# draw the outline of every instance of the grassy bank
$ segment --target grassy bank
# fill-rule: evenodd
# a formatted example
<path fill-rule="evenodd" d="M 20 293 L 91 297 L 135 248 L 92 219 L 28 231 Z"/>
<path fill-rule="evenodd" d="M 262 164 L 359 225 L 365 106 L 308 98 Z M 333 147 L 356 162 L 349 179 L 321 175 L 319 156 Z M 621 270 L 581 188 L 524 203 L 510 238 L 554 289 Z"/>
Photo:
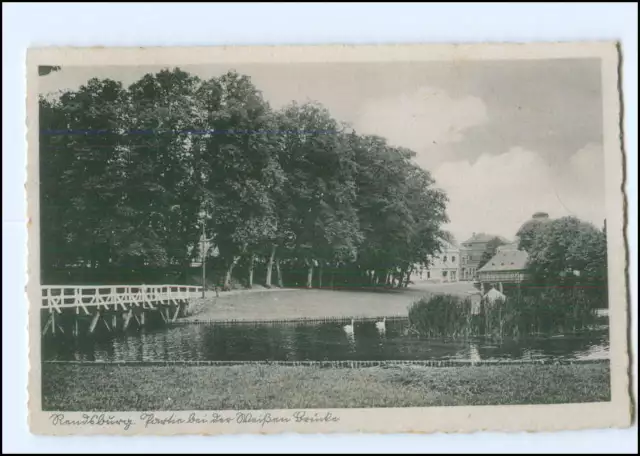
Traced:
<path fill-rule="evenodd" d="M 307 318 L 377 317 L 386 316 L 407 315 L 408 307 L 418 298 L 439 293 L 450 293 L 466 296 L 467 292 L 473 290 L 472 284 L 468 282 L 449 284 L 419 284 L 406 289 L 386 290 L 361 290 L 291 289 L 275 291 L 253 291 L 230 294 L 221 293 L 219 298 L 209 297 L 194 303 L 197 313 L 186 318 L 188 320 L 198 319 L 203 320 L 265 320 Z"/>
<path fill-rule="evenodd" d="M 427 368 L 422 367 L 346 369 L 324 369 L 311 367 L 251 366 L 212 367 L 208 366 L 141 366 L 44 365 L 42 374 L 43 410 L 81 411 L 204 410 L 311 408 L 398 407 L 565 403 L 607 401 L 610 397 L 609 366 L 605 363 L 546 366 L 532 365 Z"/>

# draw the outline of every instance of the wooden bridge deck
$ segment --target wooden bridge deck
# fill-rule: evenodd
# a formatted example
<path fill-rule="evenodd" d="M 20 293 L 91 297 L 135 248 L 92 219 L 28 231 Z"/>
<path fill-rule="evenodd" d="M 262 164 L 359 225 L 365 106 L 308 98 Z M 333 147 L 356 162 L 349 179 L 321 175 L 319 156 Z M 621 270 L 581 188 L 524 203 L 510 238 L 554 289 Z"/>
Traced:
<path fill-rule="evenodd" d="M 147 314 L 158 314 L 164 322 L 175 321 L 181 315 L 187 312 L 190 300 L 199 297 L 202 287 L 175 285 L 111 285 L 109 286 L 42 286 L 41 310 L 47 315 L 43 320 L 43 334 L 60 332 L 65 334 L 65 328 L 71 326 L 72 334 L 79 334 L 83 319 L 89 318 L 88 332 L 93 334 L 100 320 L 109 331 L 114 331 L 119 328 L 126 330 L 133 320 L 140 327 L 144 326 Z"/>

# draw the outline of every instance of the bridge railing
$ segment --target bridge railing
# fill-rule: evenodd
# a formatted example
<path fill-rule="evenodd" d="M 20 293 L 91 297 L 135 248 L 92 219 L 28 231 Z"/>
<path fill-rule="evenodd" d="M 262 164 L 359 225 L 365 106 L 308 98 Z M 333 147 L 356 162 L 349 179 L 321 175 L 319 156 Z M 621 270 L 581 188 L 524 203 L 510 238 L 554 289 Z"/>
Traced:
<path fill-rule="evenodd" d="M 42 308 L 60 311 L 64 308 L 86 309 L 90 307 L 116 308 L 120 307 L 124 310 L 128 310 L 129 306 L 139 306 L 152 307 L 157 304 L 169 304 L 198 297 L 202 291 L 202 287 L 196 286 L 174 285 L 111 285 L 107 286 L 42 286 Z"/>

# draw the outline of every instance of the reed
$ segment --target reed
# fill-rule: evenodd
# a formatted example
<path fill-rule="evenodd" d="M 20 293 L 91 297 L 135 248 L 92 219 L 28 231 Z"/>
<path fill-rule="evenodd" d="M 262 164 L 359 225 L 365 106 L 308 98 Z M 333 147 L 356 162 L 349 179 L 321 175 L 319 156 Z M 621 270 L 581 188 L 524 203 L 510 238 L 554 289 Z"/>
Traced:
<path fill-rule="evenodd" d="M 591 330 L 597 321 L 597 309 L 601 304 L 592 295 L 578 288 L 563 289 L 549 287 L 532 291 L 515 291 L 503 300 L 498 300 L 492 303 L 483 299 L 475 313 L 470 300 L 448 295 L 425 297 L 413 303 L 409 310 L 409 322 L 412 329 L 423 337 L 462 338 L 468 337 L 513 338 L 541 335 L 549 335 Z"/>
<path fill-rule="evenodd" d="M 455 296 L 442 294 L 422 298 L 411 305 L 408 312 L 409 322 L 412 330 L 423 336 L 430 337 L 467 337 L 471 335 L 472 326 L 471 322 L 472 318 L 472 302 L 468 299 L 461 299 Z"/>

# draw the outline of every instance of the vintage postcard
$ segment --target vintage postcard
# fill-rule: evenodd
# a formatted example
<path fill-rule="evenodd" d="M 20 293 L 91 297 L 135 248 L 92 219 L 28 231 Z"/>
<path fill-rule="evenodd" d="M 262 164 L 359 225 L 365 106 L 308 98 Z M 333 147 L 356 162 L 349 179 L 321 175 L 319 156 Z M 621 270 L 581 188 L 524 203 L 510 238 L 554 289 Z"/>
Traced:
<path fill-rule="evenodd" d="M 148 48 L 40 48 L 27 51 L 28 93 L 29 338 L 30 342 L 29 420 L 32 433 L 60 435 L 104 434 L 399 433 L 560 430 L 628 426 L 631 422 L 624 169 L 619 80 L 620 50 L 614 42 L 522 44 Z"/>

